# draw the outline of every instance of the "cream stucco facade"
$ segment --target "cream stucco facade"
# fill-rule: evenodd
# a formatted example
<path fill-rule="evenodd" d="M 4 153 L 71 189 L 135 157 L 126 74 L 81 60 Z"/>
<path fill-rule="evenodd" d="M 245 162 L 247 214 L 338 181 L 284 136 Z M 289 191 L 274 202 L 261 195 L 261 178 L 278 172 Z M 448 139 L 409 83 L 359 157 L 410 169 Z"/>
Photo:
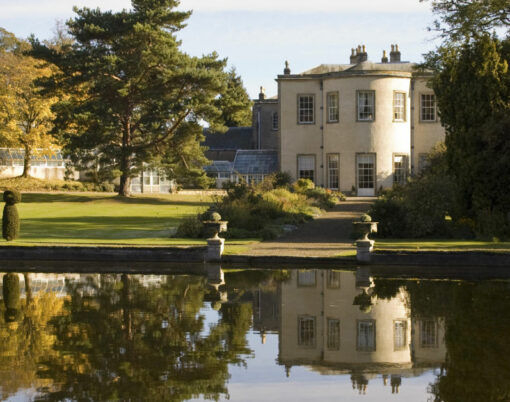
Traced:
<path fill-rule="evenodd" d="M 288 68 L 277 78 L 280 122 L 280 170 L 289 172 L 295 179 L 302 177 L 312 178 L 317 185 L 348 192 L 353 191 L 359 195 L 375 195 L 379 188 L 391 187 L 395 181 L 403 181 L 409 172 L 418 170 L 421 158 L 438 142 L 444 139 L 444 131 L 438 119 L 433 91 L 426 86 L 427 74 L 415 72 L 414 64 L 400 61 L 400 52 L 397 58 L 392 56 L 392 62 L 371 63 L 364 58 L 351 56 L 351 65 L 323 65 L 300 74 L 291 74 Z"/>

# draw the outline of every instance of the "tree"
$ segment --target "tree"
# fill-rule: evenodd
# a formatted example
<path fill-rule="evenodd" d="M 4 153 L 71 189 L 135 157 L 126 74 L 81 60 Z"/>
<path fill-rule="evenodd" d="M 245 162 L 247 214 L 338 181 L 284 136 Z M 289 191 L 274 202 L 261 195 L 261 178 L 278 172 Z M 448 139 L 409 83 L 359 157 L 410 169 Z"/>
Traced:
<path fill-rule="evenodd" d="M 509 178 L 507 172 L 509 164 L 510 139 L 508 135 L 510 124 L 510 5 L 508 1 L 492 0 L 483 1 L 443 0 L 432 2 L 433 10 L 439 17 L 434 27 L 442 33 L 443 42 L 437 50 L 427 55 L 425 66 L 433 70 L 434 74 L 431 85 L 435 92 L 441 120 L 446 132 L 445 138 L 447 163 L 458 189 L 458 215 L 475 219 L 478 234 L 490 237 L 504 235 L 507 215 L 510 210 Z"/>
<path fill-rule="evenodd" d="M 252 103 L 243 85 L 242 79 L 236 72 L 235 68 L 232 68 L 227 75 L 227 86 L 225 91 L 219 97 L 216 102 L 222 113 L 222 118 L 227 127 L 251 126 L 252 122 L 252 113 L 251 111 Z"/>
<path fill-rule="evenodd" d="M 510 28 L 510 3 L 506 0 L 441 0 L 432 0 L 431 3 L 433 12 L 440 18 L 434 21 L 433 29 L 439 32 L 444 39 L 458 41 L 463 41 L 467 38 L 475 37 L 482 32 L 489 32 L 495 28 L 506 28 L 508 33 Z M 422 2 L 429 0 L 419 0 Z"/>
<path fill-rule="evenodd" d="M 0 142 L 3 146 L 12 147 L 22 147 L 25 151 L 22 177 L 28 176 L 32 156 L 41 153 L 53 153 L 56 147 L 55 139 L 49 134 L 52 128 L 53 115 L 51 108 L 57 101 L 56 97 L 43 94 L 36 80 L 51 75 L 51 67 L 40 61 L 23 54 L 28 48 L 28 44 L 17 39 L 11 34 L 4 30 L 0 30 Z"/>
<path fill-rule="evenodd" d="M 86 8 L 74 10 L 77 16 L 66 23 L 74 43 L 62 52 L 57 52 L 33 39 L 34 55 L 57 65 L 61 71 L 46 82 L 50 90 L 52 80 L 73 96 L 58 107 L 63 112 L 58 127 L 66 139 L 68 151 L 83 161 L 96 159 L 111 171 L 118 171 L 120 176 L 120 195 L 129 195 L 130 179 L 138 173 L 145 163 L 159 158 L 160 153 L 172 148 L 178 154 L 178 148 L 173 147 L 176 140 L 196 142 L 196 131 L 185 128 L 206 120 L 213 127 L 221 127 L 221 113 L 214 101 L 225 87 L 224 60 L 219 59 L 216 53 L 200 57 L 192 57 L 179 50 L 180 43 L 176 38 L 176 32 L 183 28 L 191 13 L 174 10 L 180 2 L 174 0 L 132 0 L 133 9 L 115 13 Z"/>

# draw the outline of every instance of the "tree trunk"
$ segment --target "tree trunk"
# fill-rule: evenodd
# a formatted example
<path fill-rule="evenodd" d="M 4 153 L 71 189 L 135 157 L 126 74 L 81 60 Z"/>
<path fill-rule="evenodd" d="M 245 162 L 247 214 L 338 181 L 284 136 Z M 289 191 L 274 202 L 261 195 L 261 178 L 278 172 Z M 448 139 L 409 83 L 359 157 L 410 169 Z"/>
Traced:
<path fill-rule="evenodd" d="M 130 196 L 130 176 L 131 160 L 130 162 L 131 154 L 130 146 L 131 132 L 130 120 L 129 117 L 124 125 L 123 130 L 122 147 L 121 152 L 120 169 L 122 173 L 120 179 L 120 186 L 118 196 Z"/>
<path fill-rule="evenodd" d="M 21 176 L 21 177 L 25 178 L 29 177 L 29 173 L 31 157 L 30 147 L 26 145 L 24 146 L 25 152 L 24 159 L 23 172 Z"/>
<path fill-rule="evenodd" d="M 124 173 L 123 173 L 120 178 L 120 186 L 118 194 L 120 196 L 130 196 L 130 177 Z"/>

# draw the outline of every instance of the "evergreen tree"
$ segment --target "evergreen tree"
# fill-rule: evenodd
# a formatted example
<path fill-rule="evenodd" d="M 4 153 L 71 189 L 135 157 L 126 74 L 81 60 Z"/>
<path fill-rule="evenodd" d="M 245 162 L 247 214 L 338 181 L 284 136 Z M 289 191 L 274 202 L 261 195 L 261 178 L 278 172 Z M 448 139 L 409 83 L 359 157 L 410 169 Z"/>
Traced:
<path fill-rule="evenodd" d="M 192 57 L 179 50 L 180 43 L 176 38 L 176 33 L 185 26 L 185 22 L 191 13 L 175 10 L 179 3 L 175 0 L 132 0 L 132 9 L 115 13 L 96 9 L 74 9 L 77 16 L 66 24 L 74 42 L 59 52 L 32 38 L 33 54 L 57 65 L 61 70 L 45 83 L 50 91 L 55 82 L 71 96 L 57 106 L 61 114 L 56 128 L 65 138 L 68 152 L 73 155 L 75 162 L 96 160 L 110 171 L 120 174 L 120 195 L 129 195 L 130 179 L 138 173 L 144 163 L 153 161 L 169 149 L 179 152 L 174 146 L 176 140 L 193 143 L 197 141 L 196 130 L 183 129 L 187 125 L 194 125 L 206 120 L 213 128 L 221 127 L 221 113 L 214 101 L 225 87 L 224 60 L 219 59 L 216 53 L 200 57 Z M 187 159 L 183 153 L 180 159 Z"/>
<path fill-rule="evenodd" d="M 216 103 L 222 113 L 222 119 L 227 127 L 232 127 L 251 126 L 252 122 L 252 110 L 251 112 L 252 103 L 243 85 L 242 79 L 236 72 L 235 68 L 232 68 L 227 75 L 227 85 L 226 89 L 217 100 Z"/>
<path fill-rule="evenodd" d="M 427 55 L 425 65 L 435 72 L 431 84 L 436 95 L 441 121 L 446 131 L 445 143 L 447 148 L 446 154 L 449 168 L 457 184 L 459 190 L 457 215 L 476 219 L 478 233 L 486 236 L 505 235 L 507 215 L 510 211 L 510 181 L 507 172 L 510 161 L 510 75 L 509 71 L 510 57 L 510 5 L 507 1 L 491 0 L 480 2 L 444 0 L 432 2 L 433 10 L 440 16 L 434 27 L 442 33 L 444 40 L 440 47 Z M 488 31 L 499 28 L 500 36 Z"/>

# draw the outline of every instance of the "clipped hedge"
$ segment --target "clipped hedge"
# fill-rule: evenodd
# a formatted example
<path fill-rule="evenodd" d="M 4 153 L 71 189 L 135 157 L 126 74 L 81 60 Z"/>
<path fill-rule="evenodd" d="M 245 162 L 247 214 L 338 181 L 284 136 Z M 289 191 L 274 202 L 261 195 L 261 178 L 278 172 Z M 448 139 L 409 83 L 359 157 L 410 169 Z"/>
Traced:
<path fill-rule="evenodd" d="M 21 201 L 21 194 L 14 190 L 8 190 L 3 193 L 3 198 L 6 203 L 4 207 L 2 219 L 2 237 L 8 241 L 11 241 L 15 239 L 19 236 L 20 228 L 20 224 L 19 215 L 15 204 Z"/>

